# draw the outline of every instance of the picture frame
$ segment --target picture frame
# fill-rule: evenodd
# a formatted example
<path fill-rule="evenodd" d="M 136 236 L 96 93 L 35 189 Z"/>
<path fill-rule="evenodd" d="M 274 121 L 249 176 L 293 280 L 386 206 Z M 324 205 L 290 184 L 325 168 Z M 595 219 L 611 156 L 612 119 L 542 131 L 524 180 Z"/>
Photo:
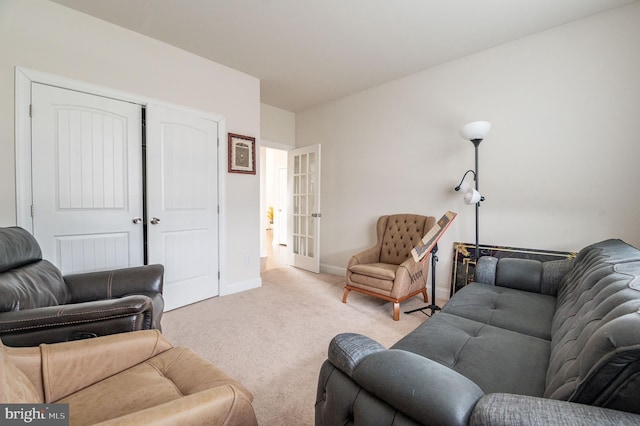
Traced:
<path fill-rule="evenodd" d="M 228 172 L 231 173 L 252 174 L 256 174 L 256 147 L 255 138 L 232 133 L 228 133 Z"/>

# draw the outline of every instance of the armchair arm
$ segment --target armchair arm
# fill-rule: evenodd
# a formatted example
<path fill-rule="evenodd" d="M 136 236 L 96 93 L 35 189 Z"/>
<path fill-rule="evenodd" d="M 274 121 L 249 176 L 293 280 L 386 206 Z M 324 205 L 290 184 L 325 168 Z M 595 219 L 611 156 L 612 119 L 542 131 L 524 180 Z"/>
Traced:
<path fill-rule="evenodd" d="M 453 370 L 429 359 L 413 353 L 401 350 L 386 350 L 374 341 L 363 336 L 351 335 L 338 335 L 330 344 L 329 361 L 359 386 L 382 401 L 420 423 L 427 424 L 454 425 L 466 425 L 476 403 L 484 394 L 476 384 Z"/>
<path fill-rule="evenodd" d="M 421 262 L 415 262 L 412 256 L 410 257 L 400 264 L 396 272 L 396 277 L 391 296 L 396 298 L 413 292 L 421 288 L 425 287 L 429 271 L 430 264 L 426 256 Z"/>
<path fill-rule="evenodd" d="M 351 257 L 348 264 L 348 268 L 351 266 L 358 264 L 366 264 L 375 263 L 379 262 L 380 254 L 380 246 L 374 246 L 359 253 Z"/>
<path fill-rule="evenodd" d="M 71 299 L 73 303 L 115 298 L 133 294 L 146 294 L 150 296 L 154 294 L 161 294 L 163 287 L 163 277 L 164 269 L 162 265 L 148 265 L 136 267 L 126 268 L 108 271 L 104 271 L 67 275 L 63 277 L 66 284 L 71 294 Z"/>
<path fill-rule="evenodd" d="M 580 404 L 564 401 L 520 395 L 497 393 L 485 395 L 478 401 L 470 419 L 470 426 L 521 426 L 551 424 L 561 426 L 596 424 L 603 425 L 635 425 L 640 424 L 640 415 L 593 406 Z"/>
<path fill-rule="evenodd" d="M 55 306 L 0 313 L 0 333 L 3 337 L 3 341 L 10 346 L 36 346 L 43 342 L 56 342 L 69 340 L 75 332 L 93 333 L 100 335 L 151 328 L 153 311 L 153 302 L 149 297 L 140 295 L 126 297 L 73 304 Z"/>
<path fill-rule="evenodd" d="M 59 343 L 49 345 L 44 344 L 37 348 L 6 348 L 11 359 L 34 383 L 36 389 L 42 389 L 47 403 L 54 402 L 72 393 L 140 363 L 147 359 L 171 348 L 172 344 L 155 329 L 135 332 L 115 334 L 98 338 Z M 36 351 L 41 356 L 36 359 Z M 81 370 L 84 374 L 76 374 Z"/>

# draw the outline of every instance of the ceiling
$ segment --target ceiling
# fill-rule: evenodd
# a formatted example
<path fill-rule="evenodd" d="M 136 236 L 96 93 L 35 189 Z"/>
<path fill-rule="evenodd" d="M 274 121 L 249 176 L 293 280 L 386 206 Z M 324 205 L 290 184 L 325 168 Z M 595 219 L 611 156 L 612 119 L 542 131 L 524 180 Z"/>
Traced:
<path fill-rule="evenodd" d="M 295 112 L 411 74 L 457 58 L 607 10 L 639 1 L 636 0 L 303 0 L 52 0 L 58 3 L 164 42 L 254 76 L 261 80 L 261 102 L 290 111 Z"/>

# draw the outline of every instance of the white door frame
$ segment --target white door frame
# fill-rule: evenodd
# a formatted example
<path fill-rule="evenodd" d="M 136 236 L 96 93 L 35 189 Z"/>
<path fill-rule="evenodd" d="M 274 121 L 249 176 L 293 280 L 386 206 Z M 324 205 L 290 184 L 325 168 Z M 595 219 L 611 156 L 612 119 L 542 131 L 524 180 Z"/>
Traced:
<path fill-rule="evenodd" d="M 226 133 L 226 121 L 224 116 L 169 103 L 159 100 L 129 93 L 22 67 L 15 67 L 15 156 L 16 178 L 16 221 L 17 225 L 33 233 L 33 223 L 31 214 L 32 198 L 31 190 L 32 186 L 31 178 L 32 174 L 31 165 L 31 123 L 30 119 L 31 89 L 31 83 L 39 83 L 138 104 L 144 106 L 152 103 L 197 114 L 218 123 L 218 203 L 220 211 L 218 218 L 218 265 L 226 265 L 226 255 L 220 247 L 226 247 L 226 232 L 225 227 L 221 227 L 219 223 L 226 223 L 224 200 L 226 199 L 226 174 L 220 171 L 226 170 L 226 150 L 221 150 L 220 140 L 224 140 Z M 224 270 L 221 266 L 219 283 L 220 295 L 226 287 L 226 276 Z"/>

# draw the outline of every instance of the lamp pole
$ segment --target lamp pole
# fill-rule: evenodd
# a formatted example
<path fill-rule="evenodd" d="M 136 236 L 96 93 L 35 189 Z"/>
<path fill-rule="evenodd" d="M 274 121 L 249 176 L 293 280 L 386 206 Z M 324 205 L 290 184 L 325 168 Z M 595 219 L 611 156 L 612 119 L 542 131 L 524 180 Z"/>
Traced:
<path fill-rule="evenodd" d="M 479 258 L 479 209 L 481 200 L 476 203 L 475 208 L 475 239 L 476 245 L 474 257 L 475 262 L 477 268 L 477 262 Z M 474 176 L 475 184 L 475 188 L 479 193 L 479 178 L 478 171 L 479 145 L 482 140 L 481 138 L 477 138 L 470 141 L 474 144 L 475 154 L 475 172 Z"/>
<path fill-rule="evenodd" d="M 465 202 L 470 205 L 475 200 L 475 244 L 475 250 L 474 259 L 476 264 L 480 256 L 479 249 L 479 211 L 480 203 L 484 200 L 479 191 L 479 177 L 478 173 L 479 153 L 479 145 L 491 128 L 491 123 L 484 121 L 477 121 L 466 124 L 458 131 L 461 137 L 472 142 L 475 149 L 475 170 L 474 174 L 475 186 L 473 193 L 465 195 Z M 454 189 L 459 190 L 463 182 Z"/>

